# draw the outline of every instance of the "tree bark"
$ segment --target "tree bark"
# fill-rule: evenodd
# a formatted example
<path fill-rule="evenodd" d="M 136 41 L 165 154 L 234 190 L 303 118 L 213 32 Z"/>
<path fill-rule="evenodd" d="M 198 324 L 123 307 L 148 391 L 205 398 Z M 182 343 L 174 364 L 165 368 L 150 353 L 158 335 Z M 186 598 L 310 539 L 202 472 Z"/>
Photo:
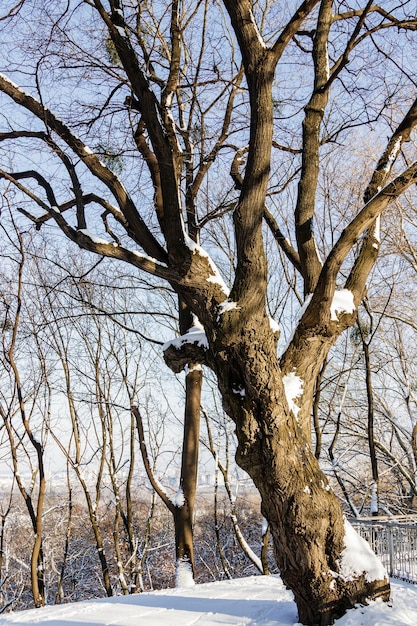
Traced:
<path fill-rule="evenodd" d="M 200 365 L 190 364 L 186 377 L 186 404 L 184 418 L 184 429 L 180 486 L 184 500 L 181 506 L 177 504 L 173 513 L 174 517 L 177 570 L 177 576 L 182 563 L 189 563 L 194 578 L 195 572 L 193 530 L 194 507 L 197 483 L 199 442 L 200 430 L 200 410 L 202 379 L 202 369 Z"/>
<path fill-rule="evenodd" d="M 283 581 L 294 593 L 299 613 L 299 620 L 304 624 L 325 626 L 344 613 L 346 609 L 373 597 L 389 598 L 389 586 L 382 567 L 378 567 L 376 557 L 370 556 L 379 573 L 374 579 L 366 572 L 356 571 L 353 576 L 347 575 L 343 566 L 343 552 L 345 548 L 345 522 L 339 503 L 318 463 L 304 429 L 293 410 L 289 409 L 276 352 L 274 337 L 267 320 L 258 318 L 255 323 L 240 328 L 238 344 L 229 336 L 222 335 L 220 340 L 222 349 L 213 363 L 217 375 L 225 409 L 235 422 L 238 440 L 237 463 L 251 476 L 262 497 L 262 512 L 270 525 L 276 559 Z M 312 404 L 314 387 L 303 397 L 303 402 Z M 233 310 L 228 315 L 239 315 L 239 311 Z"/>

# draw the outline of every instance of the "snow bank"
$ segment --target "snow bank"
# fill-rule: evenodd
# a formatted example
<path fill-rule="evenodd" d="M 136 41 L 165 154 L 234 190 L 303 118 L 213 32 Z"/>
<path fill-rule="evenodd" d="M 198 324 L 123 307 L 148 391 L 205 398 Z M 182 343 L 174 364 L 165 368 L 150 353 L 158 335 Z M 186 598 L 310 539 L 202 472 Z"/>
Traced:
<path fill-rule="evenodd" d="M 375 580 L 382 580 L 388 577 L 385 569 L 370 547 L 367 541 L 360 536 L 353 528 L 349 522 L 345 518 L 345 548 L 342 553 L 339 568 L 339 575 L 346 580 L 351 580 L 365 573 L 366 581 L 371 582 Z"/>

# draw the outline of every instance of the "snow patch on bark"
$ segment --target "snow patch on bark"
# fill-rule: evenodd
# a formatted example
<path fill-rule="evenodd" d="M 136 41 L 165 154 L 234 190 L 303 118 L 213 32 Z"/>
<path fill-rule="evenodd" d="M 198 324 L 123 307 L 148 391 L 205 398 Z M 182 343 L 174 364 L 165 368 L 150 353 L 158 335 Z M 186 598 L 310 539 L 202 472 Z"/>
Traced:
<path fill-rule="evenodd" d="M 190 367 L 187 364 L 184 369 L 185 375 L 187 375 L 195 371 L 202 371 L 203 369 L 202 365 L 197 363 L 198 364 L 195 364 Z"/>
<path fill-rule="evenodd" d="M 379 242 L 380 244 L 381 240 L 381 232 L 380 228 L 381 224 L 381 217 L 379 214 L 375 221 L 374 231 L 373 235 L 375 240 Z"/>
<path fill-rule="evenodd" d="M 400 135 L 395 142 L 392 148 L 390 153 L 388 154 L 386 162 L 383 171 L 388 172 L 389 172 L 401 148 L 402 142 L 402 136 Z"/>
<path fill-rule="evenodd" d="M 219 285 L 224 294 L 227 296 L 229 295 L 229 291 L 215 264 L 207 252 L 199 245 L 190 238 L 187 234 L 184 228 L 184 235 L 185 243 L 191 252 L 207 259 L 209 265 L 212 272 L 212 275 L 207 278 L 207 282 L 211 282 Z"/>
<path fill-rule="evenodd" d="M 168 268 L 167 264 L 161 262 L 154 258 L 147 255 L 145 255 L 136 250 L 127 249 L 128 251 L 135 255 L 138 259 L 145 260 L 154 264 L 162 268 Z M 111 245 L 117 246 L 117 244 L 115 243 Z"/>
<path fill-rule="evenodd" d="M 318 259 L 321 264 L 322 265 L 323 265 L 323 261 L 319 250 L 317 244 L 316 240 L 314 238 L 314 243 L 316 254 Z"/>
<path fill-rule="evenodd" d="M 249 14 L 249 18 L 256 34 L 256 36 L 262 48 L 265 49 L 266 47 L 265 43 L 259 30 L 254 16 L 252 11 L 250 11 Z"/>
<path fill-rule="evenodd" d="M 109 244 L 109 242 L 92 234 L 86 229 L 79 229 L 78 233 L 79 232 L 80 232 L 85 236 L 89 238 L 92 241 L 97 244 Z"/>
<path fill-rule="evenodd" d="M 349 290 L 345 289 L 341 289 L 336 291 L 333 297 L 332 303 L 330 308 L 331 316 L 331 321 L 338 321 L 338 314 L 344 314 L 342 313 L 352 314 L 355 310 L 354 298 L 353 293 Z"/>
<path fill-rule="evenodd" d="M 365 581 L 370 582 L 377 580 L 383 580 L 388 578 L 387 573 L 381 562 L 374 553 L 365 539 L 362 538 L 353 528 L 349 522 L 345 518 L 345 536 L 344 540 L 345 548 L 342 552 L 339 567 L 339 576 L 346 581 L 354 580 L 360 576 L 365 574 Z"/>
<path fill-rule="evenodd" d="M 125 38 L 126 37 L 126 33 L 124 29 L 125 28 L 123 28 L 119 26 L 115 26 L 115 28 L 121 37 Z"/>
<path fill-rule="evenodd" d="M 230 301 L 228 299 L 219 304 L 218 309 L 219 313 L 219 317 L 223 314 L 228 311 L 234 310 L 240 310 L 241 307 L 235 302 L 231 301 Z"/>
<path fill-rule="evenodd" d="M 378 502 L 377 484 L 375 481 L 372 483 L 371 490 L 371 503 L 370 510 L 371 514 L 377 514 L 379 509 Z"/>
<path fill-rule="evenodd" d="M 175 496 L 174 503 L 174 504 L 177 508 L 181 508 L 184 506 L 185 502 L 184 492 L 183 491 L 181 487 L 180 486 Z"/>
<path fill-rule="evenodd" d="M 12 88 L 17 90 L 22 94 L 31 98 L 34 98 L 30 94 L 15 83 L 12 80 L 2 73 L 0 73 L 0 75 L 3 81 L 9 84 Z M 45 108 L 45 110 L 49 110 L 47 109 Z"/>
<path fill-rule="evenodd" d="M 301 396 L 304 384 L 302 379 L 293 372 L 292 372 L 283 376 L 283 382 L 286 398 L 290 409 L 294 414 L 297 418 L 300 408 L 295 404 L 295 400 Z"/>
<path fill-rule="evenodd" d="M 270 316 L 269 317 L 269 322 L 271 330 L 275 333 L 280 333 L 280 328 L 278 323 Z"/>
<path fill-rule="evenodd" d="M 193 577 L 192 568 L 190 563 L 187 558 L 177 559 L 176 566 L 176 587 L 187 588 L 193 587 L 195 584 Z"/>

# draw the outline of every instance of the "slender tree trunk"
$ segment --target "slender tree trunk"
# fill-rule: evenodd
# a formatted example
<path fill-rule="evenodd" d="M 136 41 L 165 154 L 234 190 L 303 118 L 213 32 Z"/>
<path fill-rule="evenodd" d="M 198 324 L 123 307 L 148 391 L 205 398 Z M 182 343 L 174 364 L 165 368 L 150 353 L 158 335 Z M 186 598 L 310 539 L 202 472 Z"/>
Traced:
<path fill-rule="evenodd" d="M 195 573 L 193 533 L 193 521 L 196 490 L 197 485 L 200 427 L 200 418 L 202 379 L 202 367 L 199 363 L 192 363 L 187 364 L 185 383 L 185 403 L 183 437 L 182 457 L 180 481 L 180 500 L 175 503 L 174 517 L 177 573 L 177 586 L 187 584 L 187 576 L 181 576 L 190 567 L 193 578 Z M 179 299 L 180 329 L 181 334 L 186 333 L 193 324 L 193 318 L 188 307 Z"/>
<path fill-rule="evenodd" d="M 320 371 L 316 381 L 314 398 L 312 410 L 313 418 L 313 423 L 316 441 L 315 446 L 315 455 L 318 460 L 321 454 L 322 446 L 322 431 L 320 426 L 319 415 L 319 410 L 321 398 L 321 385 L 327 364 L 327 361 L 325 361 Z"/>
<path fill-rule="evenodd" d="M 378 498 L 379 485 L 378 464 L 376 450 L 374 432 L 374 401 L 370 355 L 369 342 L 364 336 L 362 328 L 360 327 L 365 364 L 366 389 L 368 410 L 368 424 L 367 428 L 369 449 L 372 473 L 371 498 L 371 515 L 378 516 L 378 508 L 379 496 Z"/>
<path fill-rule="evenodd" d="M 61 568 L 59 573 L 59 577 L 57 589 L 55 597 L 55 604 L 63 602 L 64 598 L 63 584 L 65 571 L 67 566 L 70 544 L 72 528 L 73 498 L 72 500 L 72 488 L 70 482 L 68 470 L 68 464 L 67 466 L 67 475 L 68 497 L 68 515 L 65 539 L 64 551 L 63 554 Z"/>
<path fill-rule="evenodd" d="M 186 402 L 184 418 L 184 430 L 180 486 L 183 498 L 183 503 L 177 503 L 174 514 L 177 568 L 177 583 L 180 574 L 180 570 L 183 565 L 188 563 L 194 577 L 195 571 L 193 536 L 193 521 L 198 469 L 198 458 L 200 427 L 200 413 L 202 378 L 202 369 L 200 364 L 190 364 L 186 377 Z"/>

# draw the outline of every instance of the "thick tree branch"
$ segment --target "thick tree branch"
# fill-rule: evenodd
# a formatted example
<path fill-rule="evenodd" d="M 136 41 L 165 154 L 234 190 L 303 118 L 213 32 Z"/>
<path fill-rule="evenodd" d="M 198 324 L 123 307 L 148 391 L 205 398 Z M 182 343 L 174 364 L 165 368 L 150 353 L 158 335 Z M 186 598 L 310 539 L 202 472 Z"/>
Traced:
<path fill-rule="evenodd" d="M 343 262 L 362 233 L 366 231 L 391 202 L 405 192 L 413 183 L 417 182 L 417 162 L 415 162 L 373 197 L 369 201 L 343 231 L 340 237 L 329 254 L 323 266 L 319 281 L 311 302 L 302 319 L 302 323 L 327 323 L 330 318 L 330 305 L 335 291 L 337 275 Z M 311 316 L 314 309 L 318 312 L 318 318 L 313 314 L 314 322 Z"/>
<path fill-rule="evenodd" d="M 305 0 L 296 11 L 285 27 L 273 46 L 272 49 L 273 54 L 277 63 L 280 58 L 287 45 L 298 31 L 303 21 L 309 16 L 320 0 Z"/>
<path fill-rule="evenodd" d="M 0 175 L 11 182 L 41 207 L 48 212 L 48 218 L 52 216 L 66 236 L 80 247 L 100 255 L 121 260 L 139 268 L 148 273 L 159 277 L 173 283 L 178 281 L 178 276 L 176 271 L 150 257 L 112 242 L 94 236 L 86 229 L 78 229 L 73 227 L 67 222 L 56 204 L 49 206 L 24 186 L 12 175 L 0 170 Z M 35 172 L 36 178 L 43 188 L 48 190 L 48 196 L 54 200 L 52 188 L 44 178 Z M 43 224 L 46 220 L 45 214 L 39 218 L 31 215 L 21 207 L 19 211 L 24 214 L 39 225 L 38 218 Z M 75 206 L 76 199 L 64 204 L 62 211 Z M 35 173 L 25 172 L 15 175 L 25 178 Z M 96 202 L 94 195 L 89 201 Z"/>
<path fill-rule="evenodd" d="M 198 170 L 192 183 L 191 188 L 193 196 L 196 196 L 207 173 L 212 164 L 215 160 L 219 152 L 224 145 L 227 139 L 230 125 L 234 108 L 235 98 L 241 84 L 244 74 L 244 69 L 241 67 L 236 77 L 233 81 L 231 90 L 226 104 L 222 127 L 219 136 L 211 150 L 205 157 Z"/>
<path fill-rule="evenodd" d="M 150 148 L 145 135 L 146 126 L 142 118 L 138 124 L 134 134 L 134 138 L 137 148 L 147 164 L 154 188 L 154 204 L 157 217 L 162 230 L 164 226 L 164 208 L 160 170 L 158 161 L 155 155 Z"/>
<path fill-rule="evenodd" d="M 284 49 L 303 21 L 318 2 L 310 0 L 303 3 L 291 19 L 272 49 L 267 49 L 256 24 L 252 11 L 252 3 L 247 0 L 233 2 L 226 0 L 225 5 L 227 9 L 241 50 L 249 92 L 251 112 L 250 136 L 247 162 L 239 202 L 234 217 L 238 261 L 235 281 L 231 297 L 237 301 L 244 300 L 247 309 L 260 311 L 264 310 L 264 299 L 266 291 L 266 267 L 262 237 L 262 224 L 266 194 L 270 170 L 270 159 L 273 136 L 273 121 L 272 88 L 276 65 Z"/>
<path fill-rule="evenodd" d="M 364 201 L 367 202 L 385 185 L 391 174 L 393 166 L 399 154 L 404 143 L 410 141 L 410 134 L 417 124 L 417 99 L 416 99 L 391 137 L 384 152 L 380 158 L 372 176 L 371 180 L 364 194 Z M 357 301 L 361 300 L 365 289 L 366 281 L 379 253 L 380 243 L 380 218 L 372 225 L 372 226 L 365 238 L 358 256 L 346 282 L 346 287 L 355 293 Z"/>
<path fill-rule="evenodd" d="M 181 217 L 178 174 L 181 168 L 181 149 L 178 142 L 170 110 L 172 95 L 165 91 L 165 102 L 159 103 L 155 94 L 150 87 L 148 79 L 141 68 L 135 51 L 131 43 L 128 31 L 119 2 L 112 1 L 112 14 L 108 14 L 100 0 L 94 0 L 94 4 L 108 30 L 116 48 L 119 57 L 130 83 L 133 92 L 138 100 L 143 119 L 159 166 L 164 216 L 163 214 L 164 234 L 169 254 L 176 265 L 180 265 L 189 258 L 189 252 L 185 243 L 185 234 Z M 171 86 L 175 70 L 175 67 L 170 74 Z M 173 20 L 177 19 L 174 11 Z M 179 43 L 176 38 L 175 47 Z"/>
<path fill-rule="evenodd" d="M 310 100 L 305 108 L 305 117 L 303 123 L 303 143 L 302 160 L 297 202 L 295 210 L 295 226 L 298 249 L 304 282 L 304 290 L 305 296 L 314 291 L 322 265 L 318 252 L 313 231 L 313 221 L 319 170 L 319 154 L 321 126 L 329 96 L 329 90 L 325 88 L 329 75 L 328 52 L 327 48 L 332 16 L 332 0 L 322 0 L 317 23 L 317 29 L 313 40 L 314 82 L 314 89 Z"/>
<path fill-rule="evenodd" d="M 223 0 L 229 14 L 239 45 L 246 71 L 253 71 L 266 50 L 266 46 L 256 24 L 252 9 L 253 4 L 251 0 Z"/>

